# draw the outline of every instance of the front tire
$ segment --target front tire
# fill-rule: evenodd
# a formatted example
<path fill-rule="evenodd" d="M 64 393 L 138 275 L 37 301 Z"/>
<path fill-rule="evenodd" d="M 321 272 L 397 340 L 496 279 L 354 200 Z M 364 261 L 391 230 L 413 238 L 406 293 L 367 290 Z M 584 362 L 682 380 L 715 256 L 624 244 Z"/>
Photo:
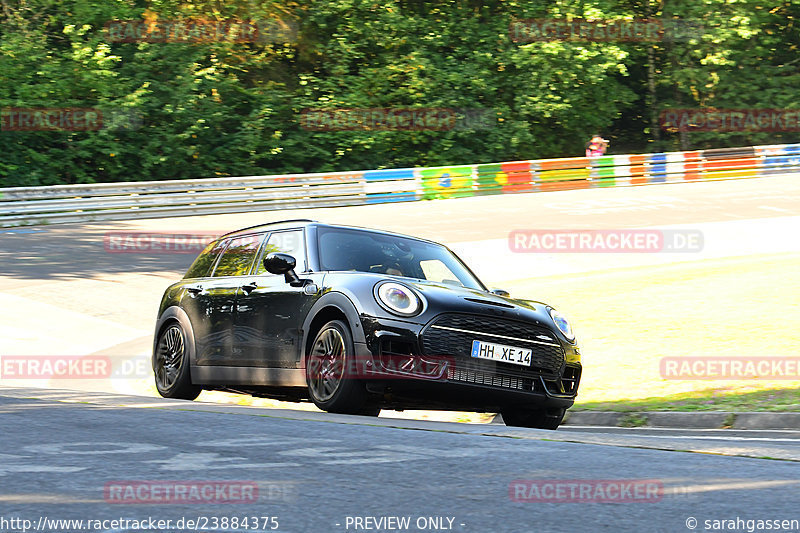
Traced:
<path fill-rule="evenodd" d="M 513 408 L 500 411 L 506 426 L 511 426 L 532 428 L 552 430 L 556 430 L 562 422 L 566 411 L 566 408 L 556 408 L 546 409 L 542 408 L 536 409 Z"/>
<path fill-rule="evenodd" d="M 306 379 L 310 398 L 316 406 L 325 411 L 346 414 L 362 414 L 376 416 L 379 410 L 368 404 L 368 395 L 363 382 L 348 375 L 355 356 L 353 337 L 347 324 L 340 320 L 334 320 L 325 324 L 317 334 L 306 359 Z"/>
<path fill-rule="evenodd" d="M 190 346 L 187 341 L 186 332 L 179 322 L 173 321 L 167 324 L 160 333 L 153 357 L 153 365 L 156 387 L 161 397 L 189 400 L 195 400 L 203 388 L 192 385 L 190 373 Z"/>

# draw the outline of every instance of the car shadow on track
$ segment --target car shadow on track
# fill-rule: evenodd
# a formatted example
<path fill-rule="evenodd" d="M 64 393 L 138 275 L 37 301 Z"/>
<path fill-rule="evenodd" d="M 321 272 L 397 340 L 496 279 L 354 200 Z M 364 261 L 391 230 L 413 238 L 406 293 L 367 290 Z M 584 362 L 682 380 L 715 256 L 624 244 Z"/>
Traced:
<path fill-rule="evenodd" d="M 187 238 L 188 233 L 184 230 L 172 232 L 160 230 L 161 238 L 157 241 L 148 236 L 153 232 L 143 232 L 126 223 L 106 224 L 96 226 L 74 225 L 42 226 L 0 229 L 0 260 L 3 275 L 8 278 L 48 280 L 57 279 L 83 279 L 118 273 L 174 273 L 177 277 L 183 274 L 206 243 L 213 239 L 213 234 L 195 233 Z M 181 240 L 189 246 L 170 246 L 166 244 L 173 235 L 176 242 Z"/>

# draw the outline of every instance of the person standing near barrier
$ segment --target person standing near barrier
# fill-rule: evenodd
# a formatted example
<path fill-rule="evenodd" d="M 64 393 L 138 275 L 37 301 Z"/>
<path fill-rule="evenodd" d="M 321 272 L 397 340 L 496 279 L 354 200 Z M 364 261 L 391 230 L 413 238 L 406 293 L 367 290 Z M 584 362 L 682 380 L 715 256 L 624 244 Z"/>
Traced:
<path fill-rule="evenodd" d="M 590 158 L 599 157 L 605 154 L 608 147 L 609 141 L 605 139 L 599 134 L 596 134 L 592 136 L 591 140 L 586 143 L 585 155 Z"/>

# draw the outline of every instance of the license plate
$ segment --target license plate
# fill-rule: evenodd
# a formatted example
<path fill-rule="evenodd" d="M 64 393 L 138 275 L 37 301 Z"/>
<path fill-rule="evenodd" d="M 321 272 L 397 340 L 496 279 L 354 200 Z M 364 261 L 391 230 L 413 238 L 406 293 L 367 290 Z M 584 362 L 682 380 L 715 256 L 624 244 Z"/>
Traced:
<path fill-rule="evenodd" d="M 527 349 L 492 343 L 474 340 L 472 346 L 471 357 L 509 363 L 524 366 L 530 366 L 532 358 L 532 349 Z"/>

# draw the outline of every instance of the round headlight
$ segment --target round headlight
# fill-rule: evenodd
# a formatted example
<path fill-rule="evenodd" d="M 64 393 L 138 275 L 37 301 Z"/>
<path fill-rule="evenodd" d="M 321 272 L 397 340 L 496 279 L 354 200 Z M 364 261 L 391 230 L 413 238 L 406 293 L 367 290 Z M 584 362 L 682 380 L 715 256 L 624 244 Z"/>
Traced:
<path fill-rule="evenodd" d="M 575 340 L 575 335 L 567 318 L 559 312 L 554 309 L 550 309 L 549 312 L 555 324 L 561 332 L 568 340 L 573 341 Z"/>
<path fill-rule="evenodd" d="M 422 303 L 419 297 L 409 288 L 401 284 L 392 282 L 387 282 L 378 286 L 376 292 L 379 302 L 388 310 L 396 314 L 403 316 L 413 316 L 419 313 L 422 308 Z"/>

